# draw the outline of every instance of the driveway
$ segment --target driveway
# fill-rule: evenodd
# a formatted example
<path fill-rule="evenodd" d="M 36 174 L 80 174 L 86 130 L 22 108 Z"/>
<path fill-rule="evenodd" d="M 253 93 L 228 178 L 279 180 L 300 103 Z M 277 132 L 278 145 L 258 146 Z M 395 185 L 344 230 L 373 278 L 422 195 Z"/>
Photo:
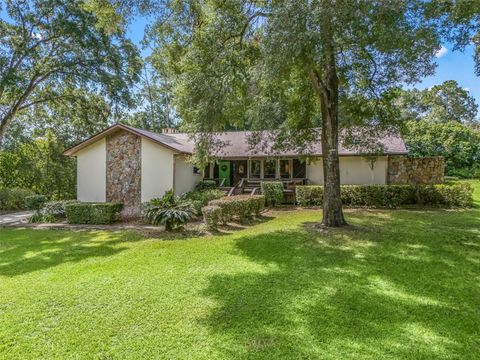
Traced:
<path fill-rule="evenodd" d="M 4 214 L 0 214 L 0 226 L 7 225 L 12 225 L 17 224 L 24 223 L 28 222 L 28 218 L 34 214 L 34 212 L 32 211 L 25 211 L 21 212 L 12 213 Z"/>

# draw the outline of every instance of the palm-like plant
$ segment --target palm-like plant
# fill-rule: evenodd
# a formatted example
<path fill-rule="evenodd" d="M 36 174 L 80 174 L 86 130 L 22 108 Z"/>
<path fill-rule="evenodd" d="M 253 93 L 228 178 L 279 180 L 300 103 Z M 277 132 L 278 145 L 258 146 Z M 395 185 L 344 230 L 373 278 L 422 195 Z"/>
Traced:
<path fill-rule="evenodd" d="M 169 231 L 182 228 L 193 216 L 195 210 L 189 201 L 182 200 L 174 195 L 172 190 L 168 190 L 161 199 L 152 199 L 146 207 L 145 212 L 145 216 L 151 224 L 158 225 L 164 225 L 166 230 Z"/>

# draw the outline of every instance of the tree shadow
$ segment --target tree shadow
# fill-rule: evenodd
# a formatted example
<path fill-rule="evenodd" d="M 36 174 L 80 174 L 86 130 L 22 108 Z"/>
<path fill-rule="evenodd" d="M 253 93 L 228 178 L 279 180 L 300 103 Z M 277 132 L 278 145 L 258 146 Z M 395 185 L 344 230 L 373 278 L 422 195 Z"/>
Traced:
<path fill-rule="evenodd" d="M 2 239 L 0 243 L 0 275 L 11 276 L 20 275 L 66 263 L 78 262 L 90 257 L 106 257 L 114 255 L 127 249 L 123 244 L 144 239 L 140 234 L 133 232 L 78 231 L 65 231 L 57 230 L 51 231 L 39 230 L 27 231 L 19 229 L 0 230 Z"/>
<path fill-rule="evenodd" d="M 202 321 L 210 330 L 224 339 L 223 358 L 293 358 L 369 357 L 420 358 L 460 357 L 473 354 L 480 344 L 477 335 L 480 328 L 479 298 L 480 236 L 478 214 L 472 212 L 470 217 L 433 211 L 420 214 L 406 211 L 388 212 L 373 211 L 348 214 L 356 229 L 323 233 L 311 229 L 310 224 L 302 224 L 291 230 L 268 232 L 242 237 L 235 242 L 235 253 L 258 267 L 257 271 L 239 271 L 212 276 L 204 295 L 213 299 L 217 305 L 215 311 Z"/>

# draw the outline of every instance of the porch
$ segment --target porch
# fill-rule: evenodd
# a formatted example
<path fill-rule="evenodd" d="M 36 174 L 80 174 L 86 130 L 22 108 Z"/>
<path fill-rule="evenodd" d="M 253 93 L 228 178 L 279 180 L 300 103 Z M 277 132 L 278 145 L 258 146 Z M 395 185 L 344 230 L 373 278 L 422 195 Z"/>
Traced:
<path fill-rule="evenodd" d="M 204 171 L 204 179 L 216 181 L 220 189 L 224 190 L 228 196 L 243 194 L 260 194 L 261 182 L 266 181 L 281 181 L 284 185 L 284 194 L 286 202 L 294 202 L 295 194 L 295 187 L 298 185 L 303 185 L 307 183 L 306 172 L 306 163 L 297 158 L 264 158 L 260 159 L 222 159 L 208 165 Z"/>

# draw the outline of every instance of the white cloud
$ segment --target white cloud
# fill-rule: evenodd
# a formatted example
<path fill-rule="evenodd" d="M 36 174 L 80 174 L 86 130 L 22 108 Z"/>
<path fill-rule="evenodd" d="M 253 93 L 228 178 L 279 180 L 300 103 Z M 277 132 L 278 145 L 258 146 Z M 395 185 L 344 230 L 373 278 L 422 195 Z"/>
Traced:
<path fill-rule="evenodd" d="M 442 45 L 438 51 L 437 51 L 435 55 L 437 58 L 441 58 L 442 57 L 448 53 L 448 49 Z"/>
<path fill-rule="evenodd" d="M 467 87 L 462 88 L 466 91 L 470 91 L 470 89 L 471 88 Z"/>

